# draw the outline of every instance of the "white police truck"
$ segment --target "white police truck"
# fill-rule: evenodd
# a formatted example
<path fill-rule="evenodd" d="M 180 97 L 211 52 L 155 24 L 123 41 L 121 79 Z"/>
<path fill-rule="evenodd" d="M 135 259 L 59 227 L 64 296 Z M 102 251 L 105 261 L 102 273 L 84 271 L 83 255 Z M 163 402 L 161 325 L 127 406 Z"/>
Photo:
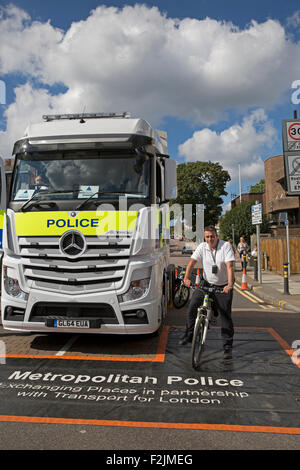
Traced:
<path fill-rule="evenodd" d="M 14 144 L 13 154 L 15 158 L 8 201 L 5 204 L 5 180 L 3 168 L 1 178 L 1 216 L 3 223 L 3 255 L 1 311 L 3 327 L 9 330 L 21 331 L 132 334 L 145 334 L 159 331 L 171 299 L 170 281 L 174 274 L 169 259 L 169 242 L 170 234 L 168 202 L 176 196 L 176 162 L 168 156 L 165 133 L 153 129 L 145 120 L 131 118 L 128 113 L 46 115 L 40 123 L 29 125 L 23 137 Z"/>

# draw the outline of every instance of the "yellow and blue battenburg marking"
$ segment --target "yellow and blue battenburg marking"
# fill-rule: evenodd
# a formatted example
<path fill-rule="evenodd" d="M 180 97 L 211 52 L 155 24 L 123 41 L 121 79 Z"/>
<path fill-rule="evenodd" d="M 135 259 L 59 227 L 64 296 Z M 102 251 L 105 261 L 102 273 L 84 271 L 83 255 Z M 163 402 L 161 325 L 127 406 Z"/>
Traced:
<path fill-rule="evenodd" d="M 136 224 L 138 211 L 86 211 L 76 212 L 74 216 L 71 216 L 71 212 L 55 212 L 15 213 L 16 232 L 17 236 L 59 236 L 69 230 L 78 230 L 84 235 L 91 236 L 104 235 L 111 230 L 130 231 L 134 231 Z"/>
<path fill-rule="evenodd" d="M 0 210 L 0 249 L 2 249 L 3 245 L 3 226 L 4 216 L 6 212 L 6 210 Z"/>

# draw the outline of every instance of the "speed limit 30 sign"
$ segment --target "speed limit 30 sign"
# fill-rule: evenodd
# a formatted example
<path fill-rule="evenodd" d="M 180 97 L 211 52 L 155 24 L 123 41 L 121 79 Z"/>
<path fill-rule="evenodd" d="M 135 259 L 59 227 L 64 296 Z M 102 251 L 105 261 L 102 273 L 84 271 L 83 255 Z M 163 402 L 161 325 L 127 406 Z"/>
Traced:
<path fill-rule="evenodd" d="M 296 151 L 300 150 L 300 120 L 284 120 L 283 123 L 283 143 L 284 151 L 288 152 L 292 151 Z"/>
<path fill-rule="evenodd" d="M 300 122 L 293 122 L 293 123 L 288 125 L 288 137 L 290 141 L 300 140 Z"/>

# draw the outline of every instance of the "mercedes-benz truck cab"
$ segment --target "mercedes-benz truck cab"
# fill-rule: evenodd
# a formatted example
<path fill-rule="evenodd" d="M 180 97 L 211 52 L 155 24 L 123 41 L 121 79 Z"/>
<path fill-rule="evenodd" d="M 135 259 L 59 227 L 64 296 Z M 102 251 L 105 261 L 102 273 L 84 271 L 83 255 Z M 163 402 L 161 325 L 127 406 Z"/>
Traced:
<path fill-rule="evenodd" d="M 30 125 L 22 138 L 15 143 L 13 153 L 15 160 L 9 198 L 4 211 L 5 191 L 2 191 L 3 251 L 1 310 L 3 328 L 10 330 L 20 331 L 137 334 L 152 333 L 159 330 L 171 299 L 172 266 L 169 260 L 169 242 L 170 234 L 168 201 L 176 196 L 176 162 L 167 155 L 166 134 L 156 131 L 143 119 L 133 119 L 127 114 L 112 114 L 56 115 L 44 116 L 40 123 Z M 5 185 L 2 168 L 2 190 Z"/>

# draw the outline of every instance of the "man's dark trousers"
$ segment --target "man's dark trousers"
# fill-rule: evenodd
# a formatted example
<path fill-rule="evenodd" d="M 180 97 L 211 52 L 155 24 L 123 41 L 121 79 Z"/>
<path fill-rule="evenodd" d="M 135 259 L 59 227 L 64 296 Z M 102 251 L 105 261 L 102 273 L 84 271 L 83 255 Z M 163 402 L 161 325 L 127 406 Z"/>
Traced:
<path fill-rule="evenodd" d="M 223 348 L 229 347 L 232 348 L 234 331 L 233 322 L 231 316 L 231 309 L 233 294 L 233 288 L 229 294 L 221 293 L 222 294 L 216 293 L 210 294 L 214 301 L 213 304 L 213 310 L 219 314 L 221 318 L 221 335 L 223 342 Z M 191 337 L 193 336 L 193 331 L 198 307 L 202 305 L 205 292 L 201 291 L 201 287 L 198 288 L 196 288 L 191 299 L 188 307 L 187 314 L 186 336 Z M 205 282 L 204 286 L 209 286 L 209 284 Z M 215 286 L 219 288 L 225 286 Z"/>

